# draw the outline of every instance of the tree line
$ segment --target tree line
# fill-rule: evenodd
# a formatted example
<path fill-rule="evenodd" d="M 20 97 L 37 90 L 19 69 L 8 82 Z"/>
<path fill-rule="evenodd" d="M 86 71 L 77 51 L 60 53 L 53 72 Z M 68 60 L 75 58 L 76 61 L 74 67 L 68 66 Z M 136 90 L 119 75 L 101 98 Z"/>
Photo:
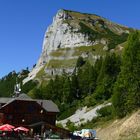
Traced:
<path fill-rule="evenodd" d="M 113 93 L 113 86 L 116 81 L 118 75 L 120 71 L 121 60 L 121 56 L 114 54 L 116 53 L 109 53 L 104 57 L 102 57 L 96 61 L 94 65 L 90 64 L 89 60 L 85 60 L 81 57 L 78 58 L 76 66 L 74 72 L 70 75 L 64 73 L 60 76 L 56 75 L 54 79 L 52 79 L 46 84 L 42 84 L 38 87 L 36 87 L 28 94 L 34 98 L 50 99 L 54 101 L 59 106 L 61 113 L 66 112 L 68 113 L 68 110 L 71 110 L 76 111 L 76 105 L 77 107 L 79 103 L 81 107 L 82 106 L 86 105 L 87 106 L 92 106 L 104 101 L 110 99 Z"/>

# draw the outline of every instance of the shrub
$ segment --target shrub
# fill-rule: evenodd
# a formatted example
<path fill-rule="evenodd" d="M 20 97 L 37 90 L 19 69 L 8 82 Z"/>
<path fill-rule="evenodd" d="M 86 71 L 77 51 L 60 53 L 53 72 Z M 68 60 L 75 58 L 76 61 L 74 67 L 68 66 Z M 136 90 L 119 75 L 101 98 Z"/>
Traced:
<path fill-rule="evenodd" d="M 97 112 L 98 116 L 102 117 L 106 117 L 113 116 L 114 112 L 113 114 L 113 106 L 111 105 L 103 107 L 101 109 L 97 110 Z"/>
<path fill-rule="evenodd" d="M 76 109 L 76 107 L 69 107 L 67 110 L 66 108 L 64 112 L 61 112 L 61 114 L 58 118 L 58 120 L 62 120 L 67 118 L 75 113 Z"/>
<path fill-rule="evenodd" d="M 57 127 L 64 128 L 62 124 L 60 122 L 59 124 L 58 122 Z"/>
<path fill-rule="evenodd" d="M 94 95 L 90 95 L 90 96 L 85 97 L 84 102 L 83 101 L 84 106 L 91 107 L 91 106 L 95 106 L 97 103 L 94 97 L 92 96 Z"/>
<path fill-rule="evenodd" d="M 66 124 L 67 128 L 71 131 L 73 131 L 77 129 L 77 128 L 74 123 L 69 120 L 68 120 Z"/>

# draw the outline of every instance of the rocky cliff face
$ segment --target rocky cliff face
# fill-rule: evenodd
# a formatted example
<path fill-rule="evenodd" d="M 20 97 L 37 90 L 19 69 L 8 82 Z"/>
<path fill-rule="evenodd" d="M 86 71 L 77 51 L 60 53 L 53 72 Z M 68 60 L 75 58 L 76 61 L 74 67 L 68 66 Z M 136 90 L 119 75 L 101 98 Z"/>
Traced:
<path fill-rule="evenodd" d="M 86 14 L 82 14 L 82 13 L 64 10 L 59 10 L 55 17 L 53 18 L 53 22 L 48 28 L 45 34 L 43 44 L 42 53 L 38 61 L 36 66 L 29 75 L 28 78 L 24 80 L 24 83 L 30 80 L 31 79 L 33 79 L 40 70 L 40 69 L 44 68 L 44 71 L 50 75 L 51 72 L 58 74 L 58 72 L 60 73 L 65 69 L 68 71 L 72 71 L 73 65 L 69 66 L 65 66 L 62 62 L 63 61 L 70 60 L 70 61 L 75 60 L 80 56 L 88 57 L 91 53 L 91 49 L 96 49 L 97 45 L 102 46 L 102 50 L 105 51 L 109 49 L 109 44 L 111 44 L 111 40 L 113 40 L 113 37 L 118 38 L 125 34 L 129 33 L 129 29 L 125 27 L 111 22 L 103 18 L 96 15 Z M 92 53 L 92 57 L 95 58 L 99 58 L 97 57 L 101 54 Z M 122 42 L 118 42 L 114 45 L 116 45 L 123 42 L 124 41 L 122 38 Z M 90 48 L 89 50 L 89 46 L 96 46 L 95 48 Z M 69 63 L 69 61 L 68 61 L 65 63 Z M 77 49 L 75 48 L 79 48 L 79 50 Z M 74 61 L 73 62 L 74 65 Z"/>
<path fill-rule="evenodd" d="M 64 21 L 68 20 L 72 20 L 72 16 L 68 14 L 69 13 L 63 10 L 59 10 L 55 17 L 54 17 L 52 25 L 48 28 L 45 34 L 43 45 L 42 53 L 40 58 L 37 64 L 37 66 L 41 65 L 49 61 L 49 56 L 50 52 L 51 52 L 60 48 L 66 48 L 80 46 L 90 46 L 96 43 L 95 41 L 93 42 L 88 40 L 88 36 L 79 32 L 78 31 L 80 27 L 71 28 L 73 27 L 69 25 L 70 24 Z"/>

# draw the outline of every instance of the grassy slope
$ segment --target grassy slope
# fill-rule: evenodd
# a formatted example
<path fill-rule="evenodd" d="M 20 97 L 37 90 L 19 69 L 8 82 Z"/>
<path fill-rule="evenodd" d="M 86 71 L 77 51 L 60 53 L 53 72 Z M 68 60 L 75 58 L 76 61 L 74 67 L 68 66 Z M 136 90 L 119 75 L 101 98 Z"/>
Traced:
<path fill-rule="evenodd" d="M 66 56 L 66 59 L 62 60 L 56 59 L 51 59 L 38 73 L 36 77 L 37 78 L 42 79 L 46 78 L 50 78 L 50 75 L 47 75 L 44 70 L 45 70 L 46 66 L 48 68 L 70 68 L 75 67 L 77 61 L 78 56 L 82 56 L 80 55 L 89 53 L 93 56 L 98 56 L 96 55 L 102 56 L 106 54 L 106 51 L 104 50 L 103 49 L 104 46 L 101 44 L 97 44 L 99 45 L 89 46 L 83 46 L 72 48 L 61 48 L 57 50 L 50 53 L 50 56 L 53 57 L 58 58 L 56 57 L 60 58 L 58 57 L 63 57 L 65 58 Z M 68 56 L 73 57 L 72 59 L 67 59 L 67 55 Z M 76 56 L 77 58 L 75 58 Z"/>
<path fill-rule="evenodd" d="M 117 119 L 113 121 L 109 121 L 105 122 L 100 127 L 96 128 L 97 130 L 97 135 L 100 139 L 107 140 L 138 140 L 138 139 L 140 140 L 140 110 L 124 118 L 119 120 Z"/>
<path fill-rule="evenodd" d="M 84 34 L 88 35 L 89 40 L 93 41 L 99 39 L 105 39 L 108 43 L 108 45 L 110 49 L 115 48 L 115 46 L 126 41 L 128 34 L 124 33 L 121 32 L 123 31 L 132 32 L 133 30 L 124 26 L 120 25 L 119 25 L 99 16 L 90 14 L 85 14 L 77 12 L 70 11 L 66 11 L 72 18 L 73 19 L 68 19 L 64 20 L 64 22 L 69 24 L 72 28 L 76 28 L 79 30 L 76 32 L 80 32 Z"/>

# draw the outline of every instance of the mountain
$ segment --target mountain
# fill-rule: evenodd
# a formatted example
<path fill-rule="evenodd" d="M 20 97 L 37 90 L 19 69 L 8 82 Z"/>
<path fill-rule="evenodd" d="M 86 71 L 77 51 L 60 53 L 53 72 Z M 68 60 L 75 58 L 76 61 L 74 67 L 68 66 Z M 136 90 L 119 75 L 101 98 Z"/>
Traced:
<path fill-rule="evenodd" d="M 49 79 L 55 75 L 60 75 L 64 72 L 68 73 L 72 73 L 74 69 L 77 60 L 79 56 L 82 56 L 83 58 L 87 58 L 91 59 L 95 61 L 99 58 L 105 54 L 110 51 L 114 51 L 117 45 L 121 44 L 126 41 L 128 34 L 133 30 L 129 28 L 112 22 L 104 18 L 94 14 L 81 13 L 62 9 L 61 8 L 53 19 L 53 23 L 49 26 L 44 36 L 44 38 L 42 52 L 36 66 L 31 72 L 27 78 L 23 81 L 25 83 L 30 80 L 35 78 L 44 78 L 45 80 Z M 118 49 L 122 50 L 122 46 L 119 46 Z"/>

